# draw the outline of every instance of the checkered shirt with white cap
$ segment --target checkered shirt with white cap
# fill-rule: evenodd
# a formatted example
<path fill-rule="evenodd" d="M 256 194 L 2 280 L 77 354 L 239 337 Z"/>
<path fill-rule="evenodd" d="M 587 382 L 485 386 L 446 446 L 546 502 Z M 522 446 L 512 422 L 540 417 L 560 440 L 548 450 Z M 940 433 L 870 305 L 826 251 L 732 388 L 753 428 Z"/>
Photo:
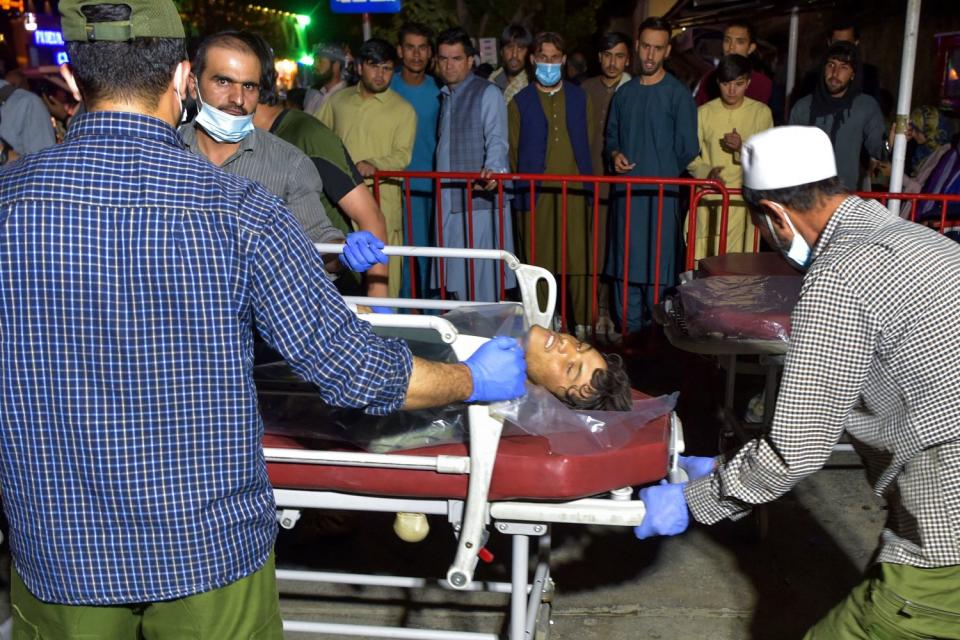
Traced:
<path fill-rule="evenodd" d="M 705 524 L 742 515 L 753 505 L 771 501 L 823 466 L 845 429 L 865 463 L 867 476 L 876 494 L 887 500 L 889 511 L 876 560 L 922 567 L 960 565 L 960 344 L 960 246 L 937 232 L 893 216 L 880 204 L 852 196 L 845 199 L 829 221 L 814 248 L 814 263 L 805 277 L 798 304 L 792 314 L 792 336 L 770 434 L 750 442 L 706 478 L 691 482 L 684 491 L 694 519 Z"/>

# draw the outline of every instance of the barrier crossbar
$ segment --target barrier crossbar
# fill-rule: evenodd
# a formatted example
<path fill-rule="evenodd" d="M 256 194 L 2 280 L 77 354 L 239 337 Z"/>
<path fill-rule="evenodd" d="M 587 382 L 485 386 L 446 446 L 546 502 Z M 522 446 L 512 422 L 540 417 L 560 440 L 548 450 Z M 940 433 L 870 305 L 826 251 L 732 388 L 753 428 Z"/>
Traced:
<path fill-rule="evenodd" d="M 513 234 L 515 229 L 505 226 L 505 217 L 512 200 L 522 196 L 527 206 L 523 228 L 526 236 L 524 246 L 517 249 L 524 261 L 537 265 L 537 216 L 549 214 L 537 211 L 537 196 L 547 192 L 560 197 L 559 219 L 560 251 L 554 267 L 558 279 L 561 324 L 569 328 L 568 313 L 570 266 L 568 260 L 570 243 L 583 241 L 588 253 L 588 273 L 582 274 L 589 278 L 591 327 L 596 325 L 600 314 L 599 294 L 606 264 L 600 262 L 611 242 L 602 220 L 604 212 L 609 218 L 617 214 L 611 209 L 607 214 L 605 208 L 613 205 L 612 193 L 607 198 L 601 195 L 602 185 L 622 189 L 624 230 L 622 269 L 622 318 L 626 318 L 629 295 L 631 252 L 630 232 L 637 215 L 632 206 L 635 197 L 656 198 L 656 204 L 646 207 L 655 217 L 655 230 L 648 245 L 636 248 L 644 252 L 641 260 L 653 256 L 652 292 L 654 303 L 658 302 L 663 289 L 675 284 L 664 280 L 661 273 L 661 262 L 669 257 L 663 252 L 674 244 L 664 237 L 665 198 L 674 198 L 678 215 L 682 218 L 680 203 L 684 197 L 690 202 L 687 211 L 690 226 L 695 229 L 698 206 L 703 195 L 709 193 L 720 198 L 721 207 L 725 210 L 729 203 L 728 189 L 718 181 L 681 178 L 618 176 L 594 176 L 514 173 L 483 176 L 479 173 L 463 172 L 378 171 L 373 178 L 374 197 L 379 201 L 381 186 L 387 181 L 399 181 L 403 193 L 405 245 L 414 245 L 414 209 L 412 205 L 413 180 L 430 180 L 433 200 L 431 225 L 435 235 L 435 246 L 444 248 L 443 197 L 437 195 L 448 193 L 465 201 L 466 247 L 474 248 L 474 198 L 486 187 L 494 198 L 498 233 L 495 247 L 481 247 L 500 249 L 507 248 L 507 233 Z M 568 203 L 572 197 L 584 198 L 586 204 L 589 238 L 570 238 L 568 219 Z M 430 282 L 441 300 L 448 298 L 445 259 L 438 259 Z M 412 298 L 424 296 L 425 292 L 419 291 L 418 264 L 414 258 L 406 258 Z M 467 283 L 470 301 L 476 299 L 477 284 L 472 260 L 467 267 Z M 688 243 L 683 259 L 684 269 L 694 267 L 694 247 Z M 501 265 L 498 281 L 500 299 L 506 295 L 504 271 Z"/>
<path fill-rule="evenodd" d="M 717 253 L 723 256 L 727 251 L 727 236 L 731 203 L 742 195 L 741 190 L 727 187 L 719 181 L 684 178 L 617 176 L 596 176 L 512 173 L 487 176 L 471 172 L 379 171 L 373 177 L 374 196 L 379 202 L 381 186 L 386 182 L 399 182 L 403 194 L 404 244 L 414 246 L 413 180 L 431 181 L 430 221 L 418 221 L 423 226 L 430 225 L 435 235 L 433 246 L 444 248 L 443 192 L 462 199 L 465 204 L 466 248 L 476 248 L 474 235 L 475 197 L 485 192 L 490 195 L 496 210 L 497 233 L 493 245 L 480 248 L 507 250 L 507 235 L 522 231 L 525 243 L 515 251 L 526 262 L 537 265 L 537 217 L 558 212 L 537 212 L 538 195 L 549 193 L 559 196 L 559 256 L 552 265 L 558 278 L 560 319 L 563 328 L 569 328 L 569 251 L 571 242 L 584 243 L 588 257 L 588 274 L 589 282 L 589 316 L 592 326 L 596 326 L 600 315 L 601 279 L 607 271 L 616 269 L 605 256 L 616 243 L 622 248 L 622 282 L 621 319 L 626 319 L 630 293 L 630 267 L 632 259 L 647 260 L 653 255 L 652 293 L 653 303 L 657 303 L 663 290 L 676 283 L 664 281 L 661 272 L 666 249 L 674 244 L 665 235 L 665 199 L 672 198 L 676 200 L 677 222 L 686 244 L 682 254 L 683 270 L 696 268 L 697 220 L 706 197 L 720 212 Z M 943 232 L 960 226 L 960 195 L 915 193 L 859 192 L 859 196 L 880 201 L 898 200 L 906 207 L 903 216 Z M 427 297 L 429 292 L 445 301 L 448 297 L 445 262 L 448 258 L 437 258 L 430 281 L 432 292 L 420 291 L 420 283 L 425 281 L 416 257 L 406 257 L 411 298 Z M 656 198 L 656 205 L 646 206 L 646 215 L 652 217 L 654 232 L 646 246 L 631 247 L 631 231 L 639 221 L 633 204 L 636 197 Z M 582 198 L 586 205 L 589 239 L 570 236 L 568 203 L 572 197 Z M 525 205 L 523 228 L 515 221 L 515 229 L 505 225 L 505 215 L 520 198 Z M 469 300 L 476 300 L 477 282 L 473 260 L 467 262 L 466 273 Z M 623 216 L 623 237 L 615 239 L 608 236 L 615 216 Z M 504 265 L 500 263 L 497 288 L 501 300 L 506 294 Z M 758 227 L 754 233 L 752 252 L 760 251 L 760 231 Z M 623 203 L 618 212 L 614 208 L 614 187 Z M 631 256 L 631 250 L 644 252 L 641 256 Z M 604 186 L 611 191 L 605 196 L 601 193 Z M 603 227 L 605 215 L 609 229 Z"/>

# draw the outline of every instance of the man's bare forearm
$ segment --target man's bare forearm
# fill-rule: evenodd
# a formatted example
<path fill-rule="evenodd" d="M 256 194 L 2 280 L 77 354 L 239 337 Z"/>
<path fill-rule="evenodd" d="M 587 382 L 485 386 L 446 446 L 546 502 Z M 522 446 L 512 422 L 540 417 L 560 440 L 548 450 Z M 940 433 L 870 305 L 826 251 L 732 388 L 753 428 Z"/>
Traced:
<path fill-rule="evenodd" d="M 449 364 L 430 361 L 414 356 L 412 370 L 403 409 L 410 410 L 439 406 L 466 400 L 473 392 L 473 382 L 470 370 L 465 364 Z"/>

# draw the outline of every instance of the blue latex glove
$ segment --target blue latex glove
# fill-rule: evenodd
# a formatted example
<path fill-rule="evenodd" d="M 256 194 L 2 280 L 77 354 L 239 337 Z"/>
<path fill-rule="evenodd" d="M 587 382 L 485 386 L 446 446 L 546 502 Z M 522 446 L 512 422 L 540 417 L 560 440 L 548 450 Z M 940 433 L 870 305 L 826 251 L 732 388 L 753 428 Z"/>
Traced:
<path fill-rule="evenodd" d="M 466 402 L 490 402 L 513 399 L 521 396 L 525 393 L 526 365 L 523 348 L 516 339 L 503 336 L 498 336 L 487 342 L 465 361 L 472 375 L 473 390 Z"/>
<path fill-rule="evenodd" d="M 684 532 L 689 526 L 689 513 L 683 491 L 686 483 L 672 484 L 662 481 L 660 485 L 648 487 L 640 490 L 639 497 L 645 504 L 646 513 L 640 525 L 634 528 L 636 537 L 641 540 L 654 536 L 672 536 Z"/>
<path fill-rule="evenodd" d="M 686 456 L 679 455 L 678 458 L 678 466 L 685 471 L 690 480 L 695 480 L 710 475 L 713 471 L 715 467 L 715 460 L 710 457 Z"/>
<path fill-rule="evenodd" d="M 380 250 L 385 246 L 383 242 L 367 230 L 350 233 L 346 236 L 344 250 L 340 257 L 341 262 L 354 272 L 364 272 L 376 264 L 384 264 L 388 263 L 388 257 Z"/>
<path fill-rule="evenodd" d="M 376 306 L 371 306 L 371 311 L 375 313 L 386 314 L 393 314 L 395 313 L 394 309 L 390 307 Z"/>

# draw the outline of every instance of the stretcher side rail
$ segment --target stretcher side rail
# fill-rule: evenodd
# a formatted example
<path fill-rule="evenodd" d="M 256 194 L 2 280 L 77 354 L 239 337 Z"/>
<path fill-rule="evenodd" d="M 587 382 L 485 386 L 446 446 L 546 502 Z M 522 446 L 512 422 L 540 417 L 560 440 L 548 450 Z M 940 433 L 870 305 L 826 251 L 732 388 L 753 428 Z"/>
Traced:
<path fill-rule="evenodd" d="M 511 252 L 499 250 L 397 246 L 384 246 L 383 253 L 388 256 L 439 258 L 492 259 L 503 262 L 514 274 L 517 279 L 525 316 L 529 325 L 551 326 L 557 297 L 556 282 L 552 274 L 544 268 L 521 263 Z M 405 298 L 381 298 L 371 299 L 353 298 L 353 301 L 363 300 L 377 305 L 404 308 L 447 310 L 463 306 L 464 302 L 440 300 L 413 300 Z M 343 252 L 344 245 L 325 243 L 315 243 L 315 247 L 321 254 L 339 254 Z M 540 308 L 537 293 L 537 288 L 540 282 L 546 283 L 547 291 L 545 306 Z M 467 305 L 485 304 L 468 302 Z"/>

